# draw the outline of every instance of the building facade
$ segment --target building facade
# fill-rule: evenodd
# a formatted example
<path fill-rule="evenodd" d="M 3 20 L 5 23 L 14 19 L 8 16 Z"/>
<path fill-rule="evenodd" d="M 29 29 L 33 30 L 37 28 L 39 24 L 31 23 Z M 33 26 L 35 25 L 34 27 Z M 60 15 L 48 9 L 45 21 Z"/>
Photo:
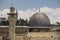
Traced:
<path fill-rule="evenodd" d="M 49 40 L 47 39 L 54 40 L 52 39 L 56 40 L 58 39 L 59 40 L 60 38 L 60 33 L 59 29 L 60 31 L 59 27 L 60 29 L 59 25 L 58 27 L 52 27 L 54 26 L 50 27 L 34 27 L 22 26 L 16 26 L 15 35 L 16 33 L 16 40 L 21 40 L 19 39 L 24 40 L 34 40 L 32 39 L 37 40 L 40 39 L 43 40 L 43 39 L 47 40 L 45 39 Z M 4 34 L 8 39 L 9 31 L 9 26 L 0 26 L 0 38 L 4 38 L 3 37 Z M 36 38 L 37 39 L 35 39 L 35 38 Z"/>
<path fill-rule="evenodd" d="M 60 40 L 60 26 L 55 26 L 54 24 L 54 26 L 50 24 L 50 20 L 49 20 L 48 16 L 43 13 L 40 13 L 40 11 L 36 13 L 30 18 L 29 22 L 29 26 L 17 26 L 15 25 L 17 18 L 18 14 L 17 16 L 17 12 L 15 13 L 14 14 L 15 8 L 13 7 L 10 8 L 10 13 L 8 15 L 10 16 L 8 18 L 9 22 L 9 26 L 0 26 L 0 40 Z"/>

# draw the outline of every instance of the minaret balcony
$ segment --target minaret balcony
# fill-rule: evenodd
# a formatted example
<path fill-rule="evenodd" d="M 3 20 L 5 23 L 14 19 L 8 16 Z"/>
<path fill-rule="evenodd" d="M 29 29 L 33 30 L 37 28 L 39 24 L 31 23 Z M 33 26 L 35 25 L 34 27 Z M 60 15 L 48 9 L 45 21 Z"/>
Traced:
<path fill-rule="evenodd" d="M 18 15 L 15 13 L 8 13 L 8 15 Z"/>
<path fill-rule="evenodd" d="M 8 17 L 9 20 L 16 20 L 18 18 L 14 17 Z"/>

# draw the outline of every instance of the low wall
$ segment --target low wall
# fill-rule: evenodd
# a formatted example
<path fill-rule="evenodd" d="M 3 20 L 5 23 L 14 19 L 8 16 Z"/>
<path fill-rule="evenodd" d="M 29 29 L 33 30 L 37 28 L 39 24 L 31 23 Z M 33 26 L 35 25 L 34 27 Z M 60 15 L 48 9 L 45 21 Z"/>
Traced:
<path fill-rule="evenodd" d="M 0 36 L 0 40 L 2 40 L 2 36 Z"/>
<path fill-rule="evenodd" d="M 16 36 L 16 40 L 60 40 L 60 32 L 28 32 L 27 34 L 23 35 L 19 34 L 21 35 Z M 2 40 L 2 36 L 0 36 L 0 40 Z"/>
<path fill-rule="evenodd" d="M 24 36 L 17 36 L 17 40 L 60 40 L 60 32 L 31 32 L 27 33 L 26 37 Z"/>
<path fill-rule="evenodd" d="M 44 37 L 51 38 L 56 37 L 60 37 L 60 32 L 31 32 L 26 35 L 29 37 Z"/>

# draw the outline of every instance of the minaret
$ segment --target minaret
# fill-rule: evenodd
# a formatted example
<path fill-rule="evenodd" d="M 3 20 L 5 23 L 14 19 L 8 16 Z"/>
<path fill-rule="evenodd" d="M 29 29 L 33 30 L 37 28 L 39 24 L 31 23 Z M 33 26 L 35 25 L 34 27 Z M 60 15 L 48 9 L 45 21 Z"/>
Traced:
<path fill-rule="evenodd" d="M 12 5 L 12 7 L 10 7 L 10 13 L 8 13 L 9 17 L 8 15 L 9 27 L 9 39 L 12 40 L 16 40 L 15 36 L 16 38 L 15 31 L 15 26 L 17 18 L 17 13 L 15 13 L 15 9 Z"/>

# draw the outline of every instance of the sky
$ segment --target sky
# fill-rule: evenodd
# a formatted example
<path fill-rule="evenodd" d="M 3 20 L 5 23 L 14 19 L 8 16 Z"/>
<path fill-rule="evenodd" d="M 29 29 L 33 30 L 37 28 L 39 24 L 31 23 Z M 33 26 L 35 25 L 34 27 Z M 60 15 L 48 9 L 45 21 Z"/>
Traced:
<path fill-rule="evenodd" d="M 60 0 L 0 0 L 0 9 L 9 8 L 13 3 L 16 9 L 22 9 L 20 10 L 24 9 L 23 10 L 31 8 L 39 8 L 47 6 L 48 7 L 53 8 L 57 8 L 58 7 L 59 9 L 60 5 Z"/>
<path fill-rule="evenodd" d="M 24 19 L 28 18 L 28 19 L 36 12 L 40 9 L 40 11 L 46 14 L 49 18 L 52 24 L 53 23 L 60 22 L 60 0 L 0 0 L 0 17 L 6 17 L 7 19 L 7 13 L 9 13 L 9 9 L 12 5 L 13 3 L 14 5 L 13 6 L 17 9 L 15 10 L 18 10 L 18 15 L 19 13 L 18 18 L 19 20 L 20 17 Z"/>

